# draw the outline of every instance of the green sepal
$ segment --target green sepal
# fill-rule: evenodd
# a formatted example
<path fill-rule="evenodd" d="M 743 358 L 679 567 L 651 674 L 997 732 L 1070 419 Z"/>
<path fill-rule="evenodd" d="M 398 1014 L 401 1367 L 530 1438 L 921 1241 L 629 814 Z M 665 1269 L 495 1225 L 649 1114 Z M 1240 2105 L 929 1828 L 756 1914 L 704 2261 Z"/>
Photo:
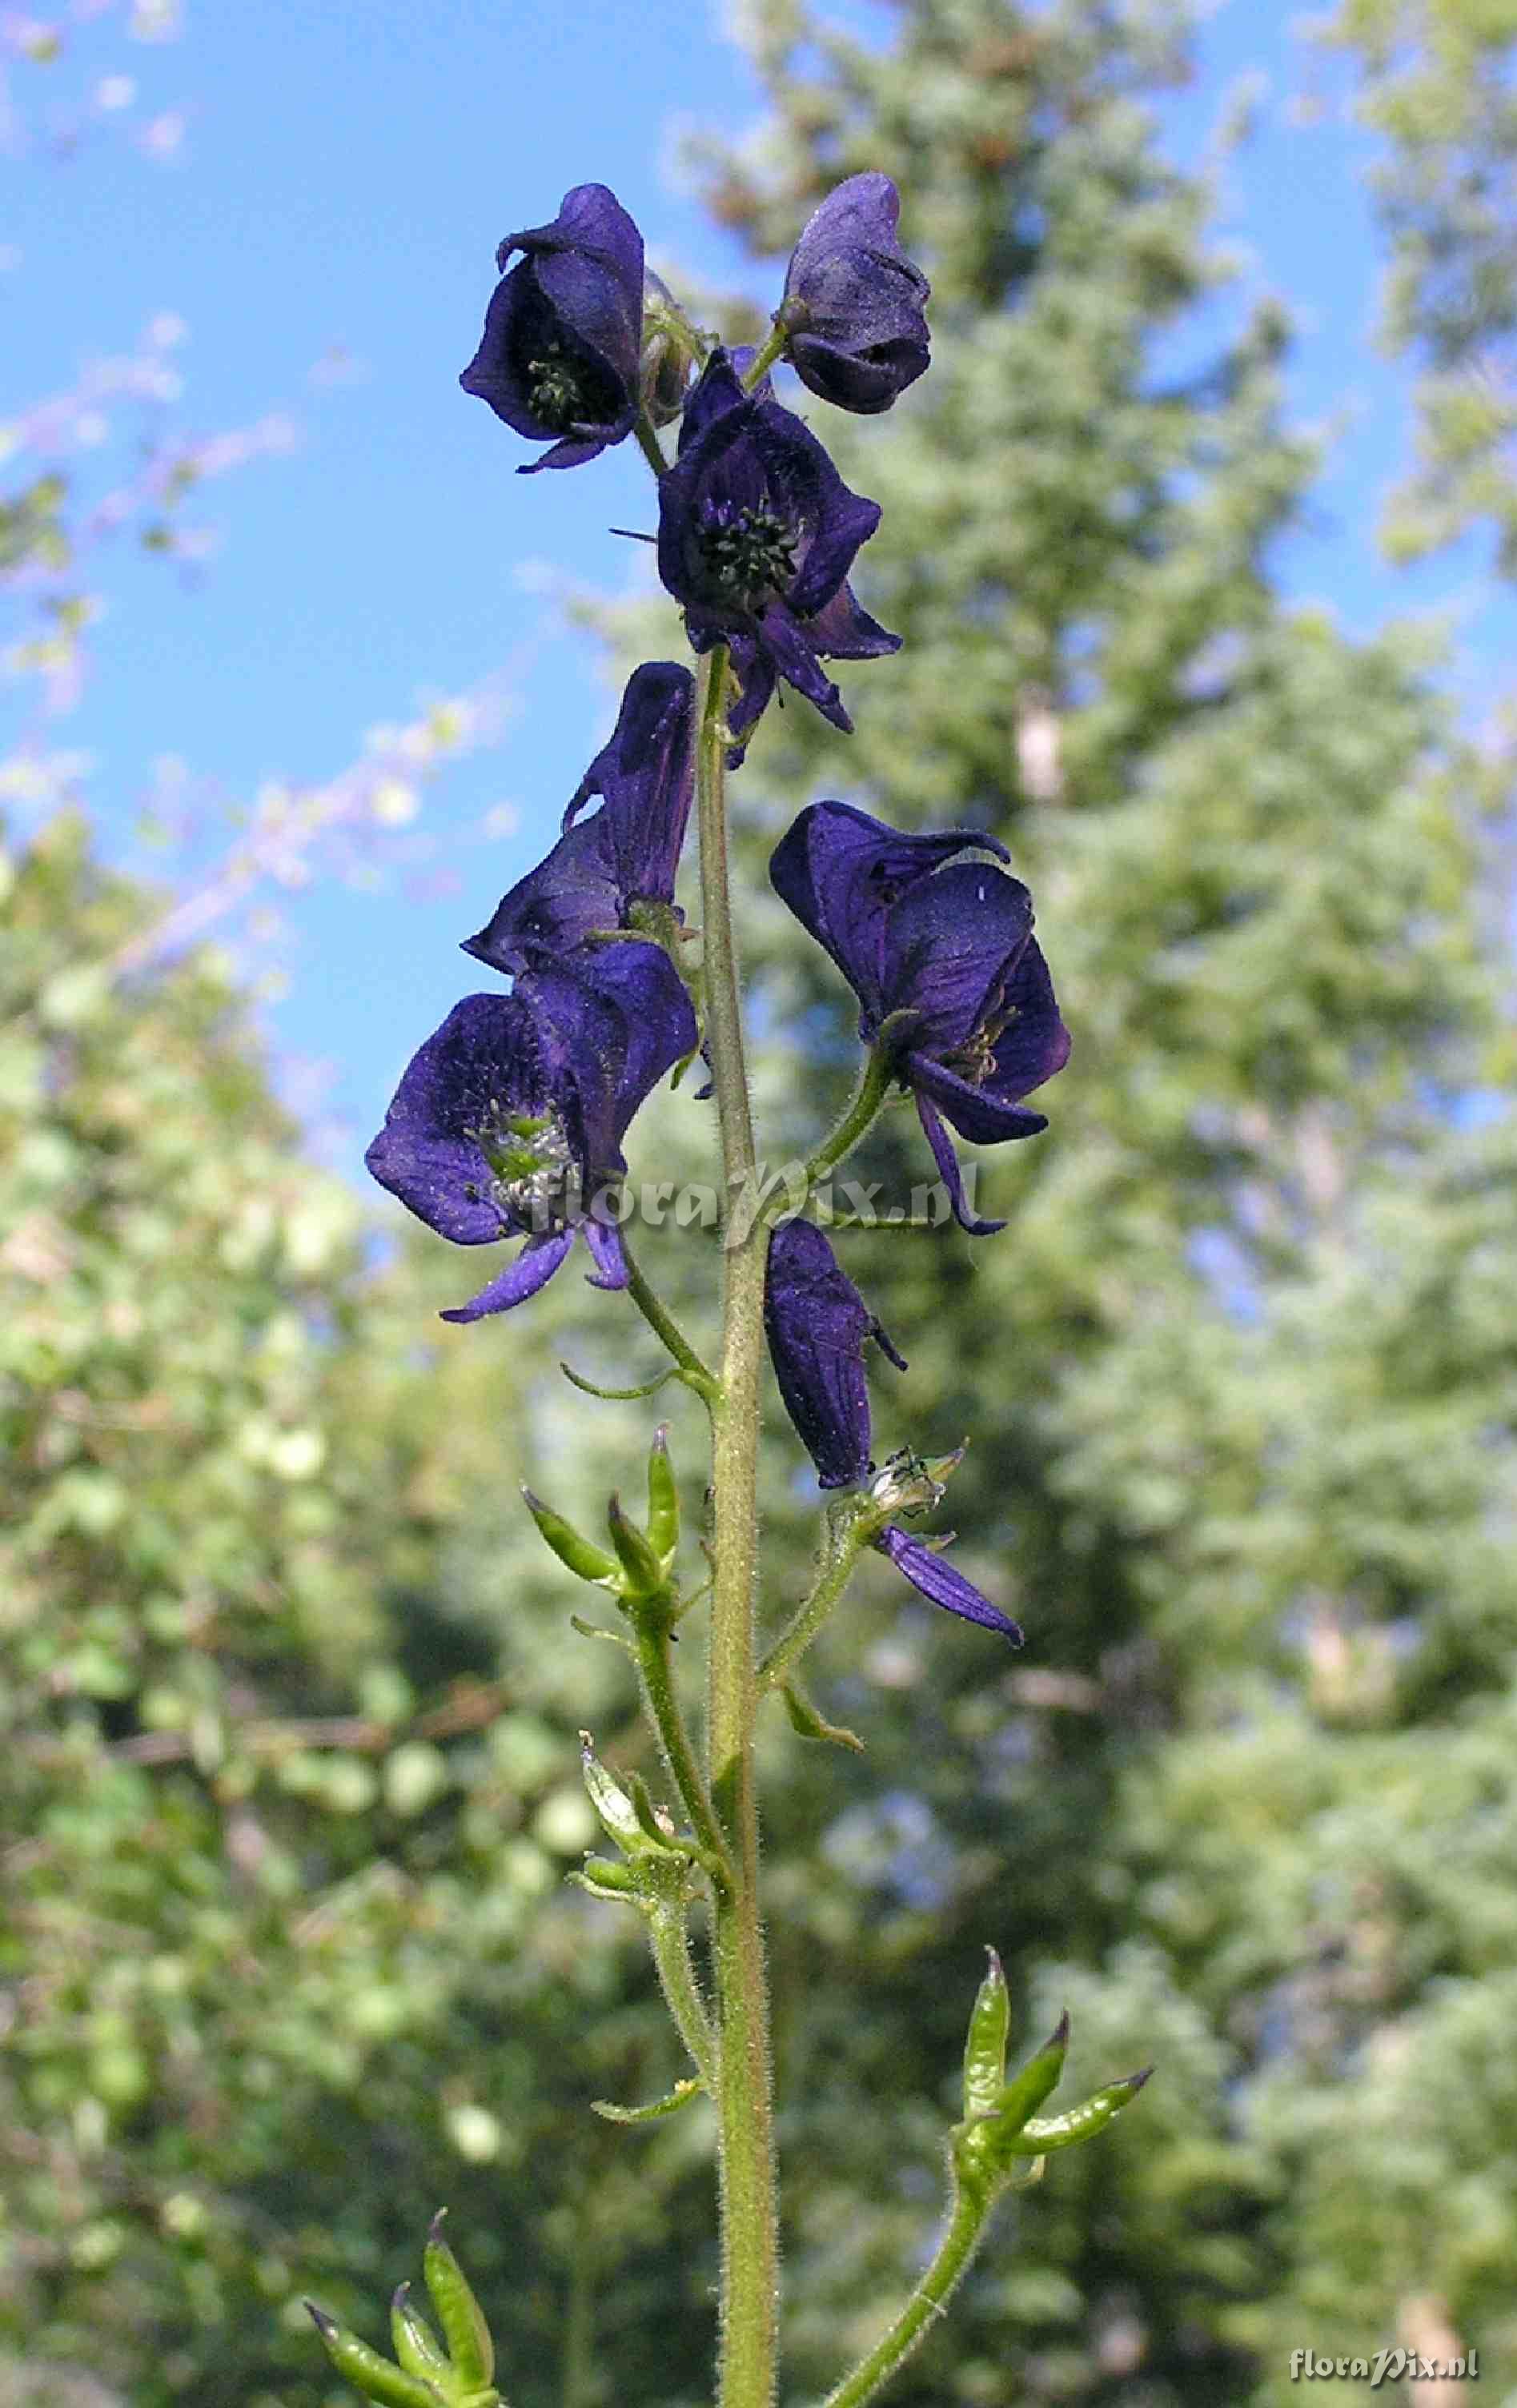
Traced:
<path fill-rule="evenodd" d="M 1154 2069 L 1150 2067 L 1104 2087 L 1079 2106 L 1057 2117 L 1027 2120 L 1010 2145 L 1018 2155 L 1039 2155 L 1079 2143 L 1105 2128 L 1147 2083 Z"/>
<path fill-rule="evenodd" d="M 599 1385 L 576 1371 L 565 1361 L 560 1360 L 558 1368 L 573 1386 L 581 1392 L 602 1400 L 629 1401 L 651 1398 L 670 1381 L 680 1376 L 679 1368 L 673 1365 L 641 1384 L 623 1387 Z"/>
<path fill-rule="evenodd" d="M 484 2315 L 456 2258 L 443 2239 L 441 2228 L 446 2210 L 439 2210 L 433 2219 L 423 2255 L 423 2275 L 447 2344 L 455 2386 L 461 2385 L 470 2391 L 487 2388 L 492 2383 L 494 2360 L 494 2344 Z"/>
<path fill-rule="evenodd" d="M 620 1584 L 616 1560 L 580 1533 L 566 1520 L 543 1502 L 523 1483 L 521 1493 L 545 1542 L 565 1566 L 583 1581 L 613 1589 Z"/>
<path fill-rule="evenodd" d="M 613 1493 L 608 1504 L 608 1526 L 622 1572 L 617 1582 L 619 1592 L 628 1603 L 651 1599 L 665 1591 L 668 1571 L 644 1534 L 624 1512 L 618 1496 Z"/>
<path fill-rule="evenodd" d="M 966 2037 L 963 2075 L 963 2113 L 966 2121 L 991 2114 L 1005 2083 L 1005 2068 L 1010 2014 L 1009 1995 L 1000 1958 L 994 1947 L 987 1946 L 988 1966 L 975 2000 Z"/>
<path fill-rule="evenodd" d="M 393 2296 L 391 2311 L 392 2337 L 396 2358 L 403 2370 L 411 2375 L 440 2384 L 446 2394 L 451 2371 L 450 2360 L 423 2317 L 409 2304 L 409 2283 L 401 2283 Z"/>
<path fill-rule="evenodd" d="M 308 2300 L 305 2303 L 334 2368 L 368 2399 L 379 2404 L 379 2408 L 448 2408 L 447 2396 L 430 2382 L 386 2360 L 350 2329 Z"/>
<path fill-rule="evenodd" d="M 866 1751 L 865 1743 L 852 1729 L 826 1722 L 796 1680 L 793 1678 L 780 1683 L 781 1693 L 791 1725 L 800 1736 L 813 1741 L 834 1743 L 861 1754 Z"/>
<path fill-rule="evenodd" d="M 668 2094 L 640 2106 L 629 2107 L 604 2100 L 591 2101 L 592 2112 L 606 2120 L 623 2125 L 639 2125 L 661 2119 L 677 2112 L 706 2091 L 706 2084 L 696 2076 L 679 2081 Z"/>
<path fill-rule="evenodd" d="M 668 1425 L 660 1425 L 651 1445 L 648 1469 L 648 1512 L 647 1538 L 666 1580 L 680 1540 L 680 1497 L 668 1451 Z"/>

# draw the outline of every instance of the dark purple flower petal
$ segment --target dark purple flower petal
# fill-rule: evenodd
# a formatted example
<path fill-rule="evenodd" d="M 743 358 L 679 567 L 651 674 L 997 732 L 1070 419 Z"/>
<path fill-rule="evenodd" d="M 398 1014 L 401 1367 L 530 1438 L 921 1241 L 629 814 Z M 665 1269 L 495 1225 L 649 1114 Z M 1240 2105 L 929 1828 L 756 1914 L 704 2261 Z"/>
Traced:
<path fill-rule="evenodd" d="M 910 1010 L 915 1015 L 909 1040 L 913 1049 L 950 1056 L 996 1012 L 1034 924 L 1028 888 L 990 864 L 952 863 L 902 895 L 890 909 L 881 1001 L 885 1011 Z"/>
<path fill-rule="evenodd" d="M 587 1221 L 606 1185 L 625 1168 L 620 1144 L 633 1115 L 659 1078 L 695 1045 L 697 1030 L 689 997 L 662 947 L 631 939 L 610 945 L 581 962 L 541 963 L 520 978 L 511 996 L 474 996 L 462 1001 L 411 1060 L 365 1161 L 374 1176 L 430 1226 L 457 1243 L 479 1244 L 519 1235 L 529 1240 L 519 1257 L 477 1297 L 447 1317 L 467 1321 L 509 1309 L 537 1291 L 583 1227 L 600 1285 L 625 1284 L 627 1269 L 616 1229 Z"/>
<path fill-rule="evenodd" d="M 564 1228 L 543 1237 L 530 1240 L 511 1264 L 465 1306 L 441 1311 L 439 1317 L 453 1324 L 467 1324 L 513 1308 L 537 1293 L 562 1264 L 576 1240 L 573 1228 Z"/>
<path fill-rule="evenodd" d="M 499 282 L 489 305 L 481 344 L 459 381 L 517 432 L 536 439 L 559 439 L 529 469 L 572 466 L 589 459 L 630 433 L 637 403 L 644 267 L 642 237 L 606 186 L 587 183 L 567 193 L 554 222 L 508 236 L 496 253 L 501 269 L 516 250 L 524 256 Z"/>
<path fill-rule="evenodd" d="M 511 975 L 523 972 L 541 953 L 557 955 L 580 950 L 596 932 L 615 930 L 623 924 L 623 896 L 600 815 L 563 835 L 543 859 L 507 893 L 485 927 L 463 942 L 462 949 L 489 967 Z"/>
<path fill-rule="evenodd" d="M 942 1117 L 972 1142 L 995 1143 L 1035 1135 L 1048 1125 L 1042 1114 L 1021 1108 L 1021 1098 L 1061 1068 L 1070 1051 L 1044 957 L 1034 940 L 1031 898 L 1025 886 L 990 863 L 955 860 L 972 846 L 1007 857 L 996 840 L 965 831 L 909 837 L 840 802 L 823 801 L 802 811 L 771 857 L 770 879 L 788 907 L 831 955 L 861 1000 L 860 1037 L 871 1043 L 886 1028 L 892 1068 L 916 1096 L 922 1123 L 960 1225 L 973 1235 L 992 1234 L 1006 1225 L 979 1219 L 969 1211 L 957 1157 Z"/>
<path fill-rule="evenodd" d="M 1005 846 L 987 835 L 965 829 L 918 835 L 903 833 L 840 801 L 823 800 L 803 810 L 778 846 L 770 863 L 770 879 L 781 899 L 829 953 L 859 996 L 867 1022 L 876 1026 L 884 1014 L 885 928 L 890 907 L 958 854 L 971 848 L 988 850 L 1006 859 Z"/>
<path fill-rule="evenodd" d="M 847 488 L 824 450 L 798 417 L 776 404 L 765 384 L 747 395 L 727 353 L 714 352 L 685 410 L 677 462 L 660 482 L 659 568 L 662 580 L 684 609 L 689 638 L 697 652 L 725 641 L 737 652 L 745 689 L 735 735 L 746 736 L 778 673 L 846 729 L 849 724 L 835 686 L 822 674 L 817 657 L 836 648 L 840 656 L 867 657 L 893 647 L 890 638 L 852 603 L 835 608 L 858 550 L 879 524 L 879 507 Z"/>
<path fill-rule="evenodd" d="M 790 334 L 786 352 L 805 385 L 823 398 L 852 411 L 872 414 L 887 408 L 929 365 L 929 338 L 923 310 L 931 288 L 895 240 L 899 206 L 895 186 L 880 172 L 855 174 L 836 189 L 813 214 L 799 238 L 787 273 L 783 314 Z"/>
<path fill-rule="evenodd" d="M 465 997 L 412 1057 L 387 1114 L 385 1125 L 365 1155 L 370 1173 L 430 1226 L 457 1244 L 494 1242 L 510 1227 L 525 1228 L 530 1223 L 505 1211 L 497 1194 L 499 1181 L 481 1150 L 481 1140 L 505 1150 L 513 1120 L 533 1122 L 553 1114 L 557 1082 L 541 1028 L 521 997 L 482 995 Z M 566 1162 L 572 1156 L 573 1138 L 565 1128 L 558 1136 Z"/>
<path fill-rule="evenodd" d="M 595 1274 L 590 1278 L 590 1284 L 607 1290 L 621 1290 L 628 1286 L 630 1274 L 622 1243 L 619 1227 L 608 1222 L 602 1222 L 594 1211 L 582 1226 L 582 1232 L 595 1266 Z"/>
<path fill-rule="evenodd" d="M 771 1236 L 766 1272 L 764 1320 L 783 1403 L 815 1464 L 823 1489 L 856 1484 L 869 1473 L 871 1425 L 863 1355 L 864 1341 L 872 1336 L 901 1370 L 907 1366 L 837 1263 L 829 1240 L 814 1224 L 797 1220 L 781 1225 Z"/>
<path fill-rule="evenodd" d="M 594 796 L 604 798 L 596 824 L 602 824 L 612 871 L 626 904 L 640 898 L 671 902 L 694 787 L 695 696 L 694 679 L 687 668 L 668 661 L 640 665 L 625 687 L 613 735 L 591 766 L 564 815 L 566 832 Z"/>
<path fill-rule="evenodd" d="M 519 975 L 538 959 L 580 953 L 594 936 L 628 927 L 634 904 L 641 899 L 671 903 L 694 786 L 694 684 L 689 671 L 670 662 L 639 666 L 626 686 L 613 736 L 592 763 L 565 813 L 564 833 L 544 859 L 509 890 L 484 928 L 464 942 L 463 950 L 502 972 Z M 586 821 L 577 816 L 597 796 L 603 808 Z"/>
<path fill-rule="evenodd" d="M 1023 1644 L 1023 1633 L 1017 1624 L 995 1606 L 962 1574 L 923 1541 L 894 1526 L 885 1529 L 873 1542 L 927 1600 L 966 1620 L 998 1631 L 1017 1646 Z"/>
<path fill-rule="evenodd" d="M 998 1234 L 1007 1225 L 1004 1220 L 988 1220 L 976 1216 L 969 1209 L 956 1153 L 936 1108 L 919 1083 L 915 1092 L 919 1117 L 939 1173 L 948 1191 L 955 1219 L 967 1234 L 980 1236 Z"/>

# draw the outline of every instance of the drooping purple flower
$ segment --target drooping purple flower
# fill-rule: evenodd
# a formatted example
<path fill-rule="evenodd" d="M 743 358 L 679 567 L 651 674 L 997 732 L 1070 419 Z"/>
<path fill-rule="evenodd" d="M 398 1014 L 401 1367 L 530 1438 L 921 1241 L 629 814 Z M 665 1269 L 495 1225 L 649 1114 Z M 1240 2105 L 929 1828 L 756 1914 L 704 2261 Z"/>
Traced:
<path fill-rule="evenodd" d="M 788 268 L 781 318 L 790 334 L 785 351 L 804 384 L 823 398 L 854 413 L 883 412 L 929 366 L 929 338 L 923 310 L 931 287 L 896 242 L 899 199 L 891 179 L 877 171 L 853 175 L 837 187 L 816 210 L 801 234 Z"/>
<path fill-rule="evenodd" d="M 839 1265 L 822 1228 L 800 1219 L 782 1224 L 771 1235 L 766 1271 L 764 1323 L 784 1406 L 815 1463 L 823 1488 L 856 1485 L 870 1473 L 870 1413 L 864 1367 L 864 1342 L 872 1337 L 897 1369 L 905 1370 L 906 1363 Z"/>
<path fill-rule="evenodd" d="M 880 507 L 846 487 L 823 448 L 798 417 L 775 402 L 765 385 L 746 394 L 729 355 L 714 351 L 683 414 L 678 461 L 660 481 L 659 571 L 665 586 L 683 607 L 689 638 L 697 653 L 727 642 L 743 692 L 729 723 L 737 738 L 745 737 L 782 677 L 845 733 L 852 726 L 837 687 L 821 669 L 820 657 L 866 658 L 895 651 L 900 642 L 860 609 L 846 581 L 857 552 L 880 523 Z"/>
<path fill-rule="evenodd" d="M 870 1412 L 864 1366 L 864 1343 L 871 1337 L 900 1370 L 906 1363 L 839 1265 L 825 1234 L 813 1224 L 799 1220 L 782 1224 L 771 1236 L 766 1280 L 765 1318 L 770 1351 L 783 1401 L 825 1488 L 858 1486 L 872 1474 Z M 948 1612 L 999 1631 L 1020 1646 L 1023 1631 L 930 1544 L 890 1524 L 870 1540 L 923 1596 Z M 941 1500 L 943 1490 L 936 1471 L 912 1455 L 894 1456 L 873 1486 L 885 1510 L 923 1510 Z"/>
<path fill-rule="evenodd" d="M 510 235 L 497 247 L 497 267 L 504 271 L 513 251 L 524 255 L 497 286 L 489 305 L 479 349 L 459 380 L 465 390 L 487 402 L 496 415 L 522 436 L 551 442 L 551 449 L 522 471 L 579 466 L 624 438 L 633 426 L 637 403 L 644 277 L 644 244 L 637 226 L 606 186 L 589 182 L 568 191 L 553 222 Z"/>
<path fill-rule="evenodd" d="M 431 1227 L 458 1245 L 479 1245 L 520 1235 L 528 1240 L 515 1259 L 469 1303 L 441 1317 L 464 1323 L 509 1309 L 537 1292 L 582 1234 L 594 1261 L 593 1284 L 624 1287 L 628 1275 L 615 1221 L 598 1211 L 605 1189 L 626 1168 L 621 1142 L 636 1111 L 663 1075 L 696 1044 L 695 1021 L 686 992 L 661 947 L 630 941 L 607 948 L 587 963 L 537 968 L 508 995 L 466 996 L 412 1058 L 365 1160 L 371 1174 Z"/>
<path fill-rule="evenodd" d="M 991 1234 L 1006 1225 L 976 1218 L 967 1209 L 959 1165 L 943 1120 L 972 1143 L 994 1144 L 1034 1135 L 1048 1125 L 1043 1115 L 1023 1108 L 1022 1099 L 1062 1068 L 1070 1049 L 1044 959 L 1033 937 L 1033 905 L 1026 886 L 989 863 L 955 859 L 975 847 L 1006 856 L 997 841 L 966 829 L 917 837 L 901 833 L 844 803 L 827 800 L 804 809 L 771 857 L 771 882 L 794 913 L 828 952 L 860 999 L 860 1037 L 868 1044 L 883 1036 L 894 1071 L 915 1096 L 922 1124 L 961 1226 L 974 1235 Z"/>
<path fill-rule="evenodd" d="M 690 671 L 672 662 L 655 662 L 639 666 L 626 685 L 613 735 L 588 768 L 565 814 L 563 834 L 545 858 L 505 896 L 487 925 L 465 942 L 463 950 L 503 973 L 525 972 L 537 959 L 576 952 L 595 935 L 628 927 L 635 902 L 653 901 L 671 905 L 694 782 L 694 685 Z M 603 808 L 587 821 L 578 817 L 589 801 L 599 796 Z"/>

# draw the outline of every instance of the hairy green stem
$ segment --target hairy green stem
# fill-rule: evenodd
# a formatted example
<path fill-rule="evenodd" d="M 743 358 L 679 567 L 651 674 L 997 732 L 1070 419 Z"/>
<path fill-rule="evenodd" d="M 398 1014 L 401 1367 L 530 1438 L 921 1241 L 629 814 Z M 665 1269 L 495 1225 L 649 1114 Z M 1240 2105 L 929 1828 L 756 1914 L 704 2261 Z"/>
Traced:
<path fill-rule="evenodd" d="M 722 2304 L 719 2408 L 771 2408 L 777 2382 L 778 2252 L 767 1987 L 758 1896 L 758 1827 L 754 1781 L 756 1505 L 763 1297 L 768 1228 L 755 1214 L 739 1220 L 734 1206 L 757 1186 L 729 887 L 724 788 L 726 647 L 718 645 L 702 660 L 696 785 L 708 1047 L 716 1097 L 723 1172 L 723 1338 L 720 1392 L 713 1408 L 712 1523 L 714 1536 L 708 1734 L 709 1789 L 728 1838 L 736 1879 L 714 1900 L 713 1956 L 719 2033 L 718 2090 Z"/>
<path fill-rule="evenodd" d="M 777 314 L 770 332 L 758 351 L 742 379 L 744 390 L 751 393 L 782 354 L 792 330 L 782 322 L 782 312 Z"/>
<path fill-rule="evenodd" d="M 860 2366 L 828 2395 L 823 2408 L 860 2408 L 901 2366 L 944 2309 L 950 2296 L 970 2262 L 985 2227 L 993 2199 L 988 2193 L 969 2188 L 955 2178 L 947 2229 L 931 2264 L 899 2316 Z"/>
<path fill-rule="evenodd" d="M 838 1122 L 804 1166 L 808 1184 L 812 1184 L 847 1156 L 865 1136 L 885 1101 L 894 1073 L 883 1051 L 876 1047 L 866 1056 L 852 1095 Z"/>
<path fill-rule="evenodd" d="M 670 1635 L 667 1623 L 654 1622 L 650 1614 L 635 1614 L 635 1650 L 648 1713 L 657 1736 L 661 1751 L 693 1831 L 722 1870 L 712 1876 L 730 1887 L 733 1876 L 726 1842 L 684 1724 L 673 1686 Z"/>
<path fill-rule="evenodd" d="M 669 465 L 661 447 L 657 433 L 646 410 L 639 409 L 634 423 L 634 432 L 639 447 L 655 476 L 662 478 Z"/>
<path fill-rule="evenodd" d="M 785 1630 L 763 1656 L 758 1675 L 761 1692 L 780 1686 L 842 1596 L 863 1546 L 852 1510 L 846 1505 L 831 1509 L 826 1519 L 817 1575 L 812 1586 Z"/>

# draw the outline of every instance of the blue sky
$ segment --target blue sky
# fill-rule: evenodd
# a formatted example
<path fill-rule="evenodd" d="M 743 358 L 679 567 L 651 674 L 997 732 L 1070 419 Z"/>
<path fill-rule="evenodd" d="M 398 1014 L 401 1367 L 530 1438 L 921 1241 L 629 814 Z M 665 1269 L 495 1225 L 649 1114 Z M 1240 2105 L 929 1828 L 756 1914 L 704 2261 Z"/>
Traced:
<path fill-rule="evenodd" d="M 334 1157 L 351 1168 L 412 1047 L 473 980 L 455 945 L 542 846 L 613 711 L 591 647 L 565 628 L 524 565 L 551 562 L 569 584 L 616 589 L 637 571 L 608 526 L 650 523 L 645 470 L 630 446 L 576 475 L 516 478 L 521 448 L 454 380 L 475 345 L 502 232 L 551 216 L 565 186 L 591 178 L 611 183 L 660 255 L 717 282 L 750 275 L 674 176 L 674 129 L 697 120 L 737 134 L 758 115 L 760 95 L 711 7 L 657 16 L 605 0 L 557 12 L 471 0 L 431 10 L 399 0 L 333 11 L 280 0 L 192 9 L 179 40 L 133 43 L 112 0 L 76 0 L 55 62 L 7 61 L 11 102 L 35 131 L 0 156 L 0 420 L 72 381 L 93 356 L 129 350 L 156 311 L 183 319 L 181 418 L 206 432 L 288 407 L 301 424 L 296 448 L 216 482 L 204 506 L 222 536 L 215 561 L 192 578 L 122 546 L 100 565 L 110 604 L 81 703 L 48 738 L 92 755 L 91 798 L 107 844 L 122 847 L 154 761 L 171 752 L 224 796 L 249 797 L 267 780 L 329 778 L 361 749 L 365 731 L 509 665 L 520 709 L 499 745 L 450 769 L 421 821 L 465 875 L 464 896 L 354 892 L 330 882 L 289 899 L 288 992 L 267 1016 L 289 1091 L 314 1095 L 299 1066 L 324 1066 L 323 1116 Z M 1247 255 L 1247 287 L 1284 294 L 1300 325 L 1289 388 L 1298 420 L 1341 430 L 1310 521 L 1281 557 L 1286 591 L 1330 605 L 1349 630 L 1366 634 L 1396 612 L 1441 606 L 1454 612 L 1459 688 L 1477 708 L 1514 647 L 1514 606 L 1491 595 L 1479 546 L 1405 574 L 1377 558 L 1373 529 L 1382 491 L 1409 456 L 1405 379 L 1371 349 L 1379 251 L 1360 174 L 1372 147 L 1346 120 L 1342 67 L 1312 60 L 1275 0 L 1224 0 L 1202 26 L 1197 80 L 1164 106 L 1166 145 L 1194 166 L 1238 77 L 1261 79 L 1255 134 L 1224 169 L 1218 232 Z M 49 123 L 111 74 L 136 87 L 58 158 Z M 142 156 L 141 129 L 178 123 L 183 136 L 165 159 Z M 311 382 L 310 369 L 337 346 L 356 364 L 347 380 Z M 0 686 L 0 756 L 16 731 Z M 1323 103 L 1316 123 L 1298 122 L 1303 93 Z M 489 813 L 518 832 L 481 840 Z"/>

